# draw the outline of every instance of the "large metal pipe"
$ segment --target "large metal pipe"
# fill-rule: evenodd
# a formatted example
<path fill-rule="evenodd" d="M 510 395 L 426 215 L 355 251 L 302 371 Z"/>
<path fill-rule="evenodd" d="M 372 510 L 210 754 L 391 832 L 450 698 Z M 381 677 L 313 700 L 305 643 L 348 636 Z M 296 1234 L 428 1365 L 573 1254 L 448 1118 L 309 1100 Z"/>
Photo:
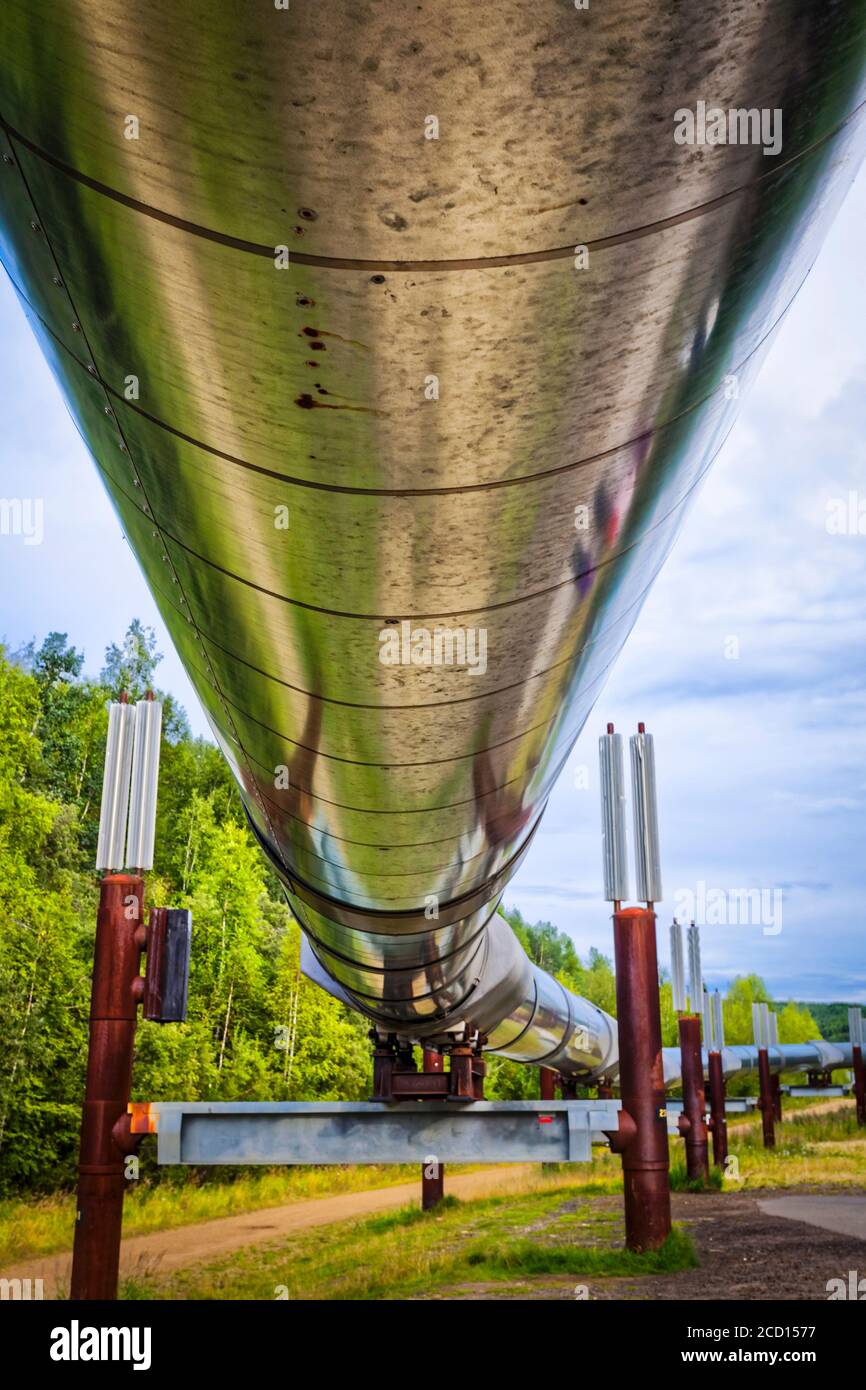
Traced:
<path fill-rule="evenodd" d="M 781 1044 L 765 1049 L 752 1045 L 726 1045 L 719 1051 L 723 1078 L 729 1079 L 737 1075 L 753 1073 L 759 1076 L 761 1051 L 766 1051 L 768 1070 L 771 1075 L 779 1075 L 788 1072 L 805 1072 L 847 1070 L 853 1066 L 851 1043 L 829 1043 L 821 1040 L 801 1043 Z M 680 1048 L 663 1048 L 665 1083 L 668 1089 L 682 1085 Z M 702 1049 L 702 1062 L 704 1075 L 709 1077 L 709 1055 L 707 1049 Z"/>
<path fill-rule="evenodd" d="M 225 5 L 203 0 L 6 0 L 0 16 L 1 254 L 241 789 L 249 817 L 307 935 L 310 970 L 387 1032 L 444 1041 L 468 1024 L 504 1055 L 590 1078 L 616 1070 L 616 1031 L 607 1017 L 528 963 L 496 908 L 531 839 L 558 776 L 771 339 L 807 273 L 862 155 L 865 14 L 839 2 L 705 7 L 632 0 L 580 11 L 557 0 L 450 0 L 397 15 L 389 5 Z M 708 140 L 707 103 L 716 103 L 732 140 Z"/>

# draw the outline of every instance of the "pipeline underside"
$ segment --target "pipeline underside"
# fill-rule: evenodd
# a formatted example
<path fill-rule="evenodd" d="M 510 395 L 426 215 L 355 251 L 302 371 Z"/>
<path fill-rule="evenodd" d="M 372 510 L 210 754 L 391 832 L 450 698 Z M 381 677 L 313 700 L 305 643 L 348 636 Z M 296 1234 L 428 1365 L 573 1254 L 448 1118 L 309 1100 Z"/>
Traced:
<path fill-rule="evenodd" d="M 616 1024 L 528 961 L 496 909 L 644 598 L 856 171 L 863 144 L 864 5 L 797 0 L 712 7 L 628 0 L 580 11 L 557 0 L 388 4 L 215 5 L 199 0 L 5 0 L 0 26 L 1 255 L 239 785 L 251 823 L 306 933 L 308 971 L 386 1032 L 439 1040 L 469 1026 L 495 1051 L 585 1077 L 616 1072 Z M 760 143 L 677 143 L 675 113 L 699 105 L 781 113 L 781 148 Z"/>

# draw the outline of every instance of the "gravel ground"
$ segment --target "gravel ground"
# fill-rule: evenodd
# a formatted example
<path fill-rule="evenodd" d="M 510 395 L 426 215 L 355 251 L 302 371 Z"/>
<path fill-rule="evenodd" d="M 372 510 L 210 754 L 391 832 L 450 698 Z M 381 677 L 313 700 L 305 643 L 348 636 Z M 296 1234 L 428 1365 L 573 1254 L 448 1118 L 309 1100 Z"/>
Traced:
<path fill-rule="evenodd" d="M 847 1279 L 850 1269 L 866 1276 L 866 1241 L 761 1211 L 759 1202 L 778 1197 L 778 1192 L 756 1190 L 747 1194 L 672 1194 L 673 1218 L 687 1227 L 693 1237 L 700 1260 L 699 1268 L 644 1278 L 598 1278 L 585 1280 L 590 1300 L 707 1300 L 711 1301 L 828 1300 L 827 1281 L 839 1277 Z M 578 1277 L 544 1276 L 534 1279 L 523 1279 L 508 1286 L 481 1283 L 438 1290 L 438 1297 L 480 1299 L 574 1300 Z M 617 1210 L 619 1200 L 600 1196 L 591 1200 L 602 1207 Z M 838 1190 L 826 1189 L 827 1193 L 838 1196 Z M 808 1189 L 809 1197 L 821 1189 Z M 866 1207 L 866 1193 L 859 1196 Z"/>

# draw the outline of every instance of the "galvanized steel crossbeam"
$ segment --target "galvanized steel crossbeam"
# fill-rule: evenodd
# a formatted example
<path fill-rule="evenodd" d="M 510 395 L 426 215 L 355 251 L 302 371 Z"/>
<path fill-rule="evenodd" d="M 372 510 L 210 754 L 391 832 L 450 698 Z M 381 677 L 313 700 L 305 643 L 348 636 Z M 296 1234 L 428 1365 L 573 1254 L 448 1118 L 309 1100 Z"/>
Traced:
<path fill-rule="evenodd" d="M 678 1120 L 683 1111 L 683 1105 L 681 1101 L 667 1099 L 666 1104 L 666 1113 L 668 1134 L 672 1136 L 680 1136 Z M 744 1114 L 756 1108 L 756 1097 L 728 1097 L 725 1101 L 725 1114 Z"/>
<path fill-rule="evenodd" d="M 209 1103 L 161 1102 L 131 1105 L 133 1133 L 156 1133 L 159 1164 L 273 1164 L 418 1163 L 433 1156 L 442 1163 L 464 1162 L 497 1163 L 537 1161 L 590 1161 L 592 1142 L 603 1143 L 606 1133 L 617 1129 L 619 1101 L 529 1101 L 505 1102 L 386 1104 L 371 1102 L 315 1102 Z"/>
<path fill-rule="evenodd" d="M 817 1087 L 813 1086 L 800 1086 L 794 1085 L 782 1087 L 782 1092 L 793 1098 L 813 1097 L 824 1098 L 848 1097 L 852 1089 L 850 1085 L 834 1085 Z"/>

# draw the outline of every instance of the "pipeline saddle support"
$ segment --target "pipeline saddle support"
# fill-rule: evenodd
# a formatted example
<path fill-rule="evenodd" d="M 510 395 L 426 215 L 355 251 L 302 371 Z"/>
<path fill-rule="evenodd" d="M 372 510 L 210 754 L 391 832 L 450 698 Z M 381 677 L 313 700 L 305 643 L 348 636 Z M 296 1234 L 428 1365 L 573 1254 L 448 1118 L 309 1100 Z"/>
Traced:
<path fill-rule="evenodd" d="M 369 1034 L 373 1043 L 374 1065 L 373 1089 L 370 1100 L 378 1102 L 413 1101 L 452 1101 L 467 1103 L 484 1099 L 484 1079 L 487 1067 L 481 1051 L 485 1039 L 476 1034 L 467 1034 L 460 1040 L 440 1050 L 449 1057 L 449 1070 L 419 1069 L 415 1061 L 411 1043 L 393 1033 L 383 1036 L 375 1029 Z"/>

